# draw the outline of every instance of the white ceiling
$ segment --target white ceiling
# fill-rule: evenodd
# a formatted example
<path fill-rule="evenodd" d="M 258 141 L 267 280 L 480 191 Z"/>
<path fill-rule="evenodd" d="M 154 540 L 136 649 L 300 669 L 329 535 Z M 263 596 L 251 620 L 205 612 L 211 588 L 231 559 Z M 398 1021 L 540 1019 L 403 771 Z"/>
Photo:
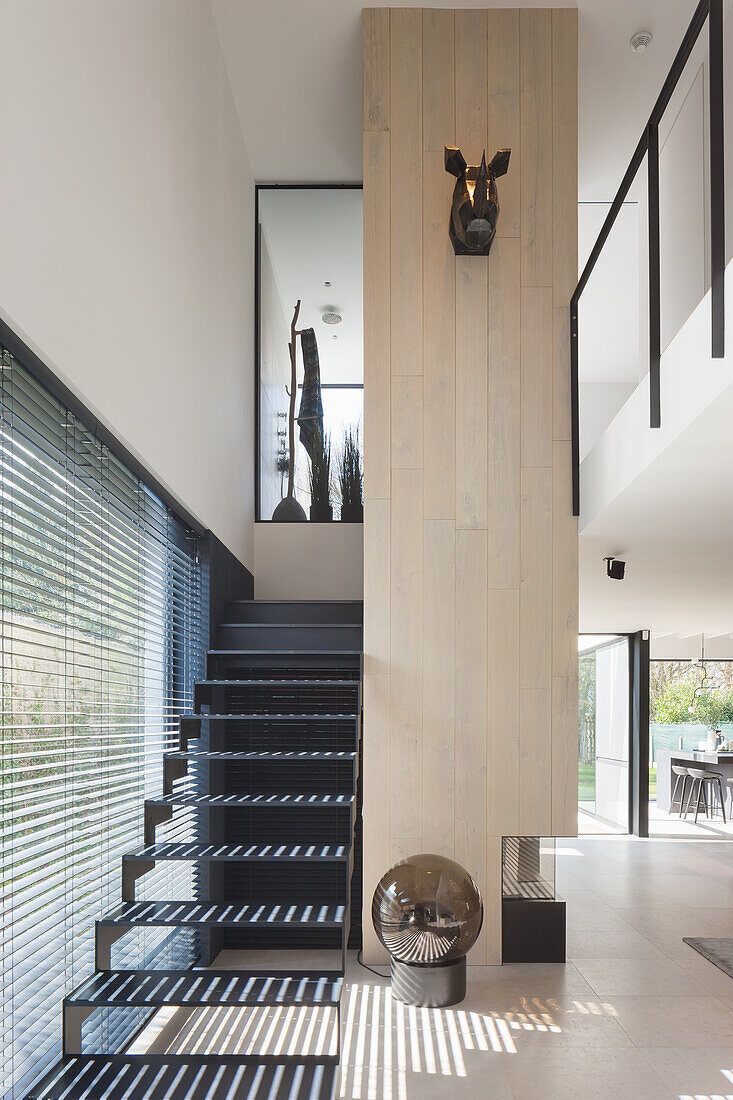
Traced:
<path fill-rule="evenodd" d="M 374 6 L 361 0 L 211 0 L 255 178 L 260 182 L 348 182 L 361 180 L 361 7 Z M 613 196 L 695 7 L 695 0 L 579 0 L 579 120 L 580 198 L 585 201 L 605 201 Z M 642 28 L 652 31 L 655 41 L 645 54 L 634 54 L 628 46 L 631 35 Z M 495 7 L 536 7 L 536 0 L 491 0 Z M 486 0 L 468 0 L 457 7 L 487 7 Z M 435 3 L 424 0 L 422 6 L 447 7 L 445 0 Z"/>
<path fill-rule="evenodd" d="M 289 323 L 296 301 L 301 300 L 298 328 L 314 327 L 317 339 L 322 382 L 363 382 L 362 239 L 362 193 L 360 189 L 264 189 L 259 191 L 259 216 L 264 231 L 284 312 Z M 323 312 L 337 312 L 343 317 L 339 325 L 327 325 L 321 319 Z"/>
<path fill-rule="evenodd" d="M 706 659 L 733 659 L 733 635 L 727 634 L 719 636 L 698 634 L 686 636 L 667 634 L 656 635 L 652 633 L 650 637 L 650 658 L 660 660 L 688 660 L 699 659 L 703 654 Z"/>

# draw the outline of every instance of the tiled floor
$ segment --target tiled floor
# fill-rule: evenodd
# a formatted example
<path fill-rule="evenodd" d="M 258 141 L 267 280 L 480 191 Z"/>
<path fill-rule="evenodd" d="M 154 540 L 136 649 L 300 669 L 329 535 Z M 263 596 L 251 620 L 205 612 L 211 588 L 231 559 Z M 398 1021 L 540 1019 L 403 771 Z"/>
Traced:
<path fill-rule="evenodd" d="M 525 1100 L 652 1100 L 674 1097 L 689 1100 L 733 1100 L 733 981 L 682 942 L 683 935 L 733 935 L 733 844 L 728 840 L 690 838 L 687 832 L 680 840 L 672 836 L 644 841 L 613 835 L 558 842 L 558 892 L 568 901 L 568 964 L 469 969 L 468 999 L 454 1010 L 410 1010 L 390 1000 L 388 983 L 351 963 L 344 1012 L 344 1046 L 338 1095 L 345 1100 L 484 1100 L 503 1097 Z"/>
<path fill-rule="evenodd" d="M 371 974 L 350 957 L 342 1015 L 342 1058 L 337 1094 L 340 1100 L 660 1100 L 733 1100 L 733 981 L 683 943 L 682 936 L 733 935 L 733 843 L 710 827 L 691 828 L 670 821 L 657 823 L 664 835 L 646 841 L 617 835 L 594 835 L 558 842 L 557 889 L 568 905 L 568 964 L 468 968 L 468 998 L 456 1008 L 439 1010 L 409 1008 L 391 999 L 388 978 Z M 218 1009 L 195 1042 L 233 1028 Z M 269 1013 L 257 1026 L 272 1047 L 277 1044 L 281 1022 Z M 217 966 L 247 967 L 248 953 L 231 951 L 220 955 Z M 158 1039 L 151 1030 L 140 1037 L 154 1048 L 165 1036 L 157 1016 Z M 304 963 L 277 953 L 277 968 Z M 308 958 L 312 966 L 335 965 L 334 957 Z"/>

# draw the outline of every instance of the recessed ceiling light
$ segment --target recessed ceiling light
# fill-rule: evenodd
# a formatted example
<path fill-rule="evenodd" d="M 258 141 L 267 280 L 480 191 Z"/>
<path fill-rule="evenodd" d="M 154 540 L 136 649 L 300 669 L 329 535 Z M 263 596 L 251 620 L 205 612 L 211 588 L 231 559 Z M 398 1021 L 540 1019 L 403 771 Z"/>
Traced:
<path fill-rule="evenodd" d="M 325 287 L 329 287 L 332 285 L 330 281 L 325 281 L 324 284 Z"/>
<path fill-rule="evenodd" d="M 340 324 L 342 320 L 342 316 L 336 312 L 329 311 L 324 313 L 322 316 L 322 320 L 325 324 L 332 325 Z"/>
<path fill-rule="evenodd" d="M 643 53 L 650 47 L 653 37 L 651 33 L 647 31 L 639 31 L 633 35 L 630 41 L 630 47 L 634 53 Z"/>

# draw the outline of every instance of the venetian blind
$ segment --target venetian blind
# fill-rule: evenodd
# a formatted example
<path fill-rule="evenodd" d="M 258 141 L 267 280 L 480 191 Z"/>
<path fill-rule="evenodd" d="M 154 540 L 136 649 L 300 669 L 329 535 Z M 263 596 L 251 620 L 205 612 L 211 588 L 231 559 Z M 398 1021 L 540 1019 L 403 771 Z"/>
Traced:
<path fill-rule="evenodd" d="M 162 790 L 162 754 L 177 745 L 177 715 L 191 707 L 193 682 L 201 662 L 201 586 L 195 538 L 161 501 L 0 344 L 0 660 L 2 664 L 2 738 L 0 756 L 3 927 L 2 936 L 3 1003 L 0 1042 L 0 1096 L 16 1100 L 60 1054 L 62 997 L 94 969 L 94 920 L 120 903 L 121 856 L 143 845 L 143 799 Z M 154 930 L 123 937 L 115 965 L 190 965 L 196 949 L 190 935 Z M 164 864 L 139 882 L 138 898 L 169 899 L 196 897 L 196 888 L 186 864 Z M 114 1050 L 139 1022 L 131 1013 L 108 1013 L 89 1020 L 87 1035 L 97 1048 Z M 159 839 L 191 839 L 192 815 L 178 813 L 159 833 Z"/>

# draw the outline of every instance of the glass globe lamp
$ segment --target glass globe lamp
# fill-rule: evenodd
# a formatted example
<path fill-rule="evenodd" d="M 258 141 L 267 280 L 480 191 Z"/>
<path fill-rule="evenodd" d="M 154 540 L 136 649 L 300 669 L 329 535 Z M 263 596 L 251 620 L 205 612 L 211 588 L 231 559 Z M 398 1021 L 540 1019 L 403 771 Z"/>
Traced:
<path fill-rule="evenodd" d="M 383 876 L 375 891 L 372 903 L 372 919 L 377 936 L 390 953 L 393 996 L 407 1003 L 437 1007 L 457 1003 L 465 998 L 466 954 L 478 937 L 483 922 L 483 905 L 477 885 L 465 869 L 448 858 L 433 854 L 422 854 L 407 858 L 394 866 Z"/>

